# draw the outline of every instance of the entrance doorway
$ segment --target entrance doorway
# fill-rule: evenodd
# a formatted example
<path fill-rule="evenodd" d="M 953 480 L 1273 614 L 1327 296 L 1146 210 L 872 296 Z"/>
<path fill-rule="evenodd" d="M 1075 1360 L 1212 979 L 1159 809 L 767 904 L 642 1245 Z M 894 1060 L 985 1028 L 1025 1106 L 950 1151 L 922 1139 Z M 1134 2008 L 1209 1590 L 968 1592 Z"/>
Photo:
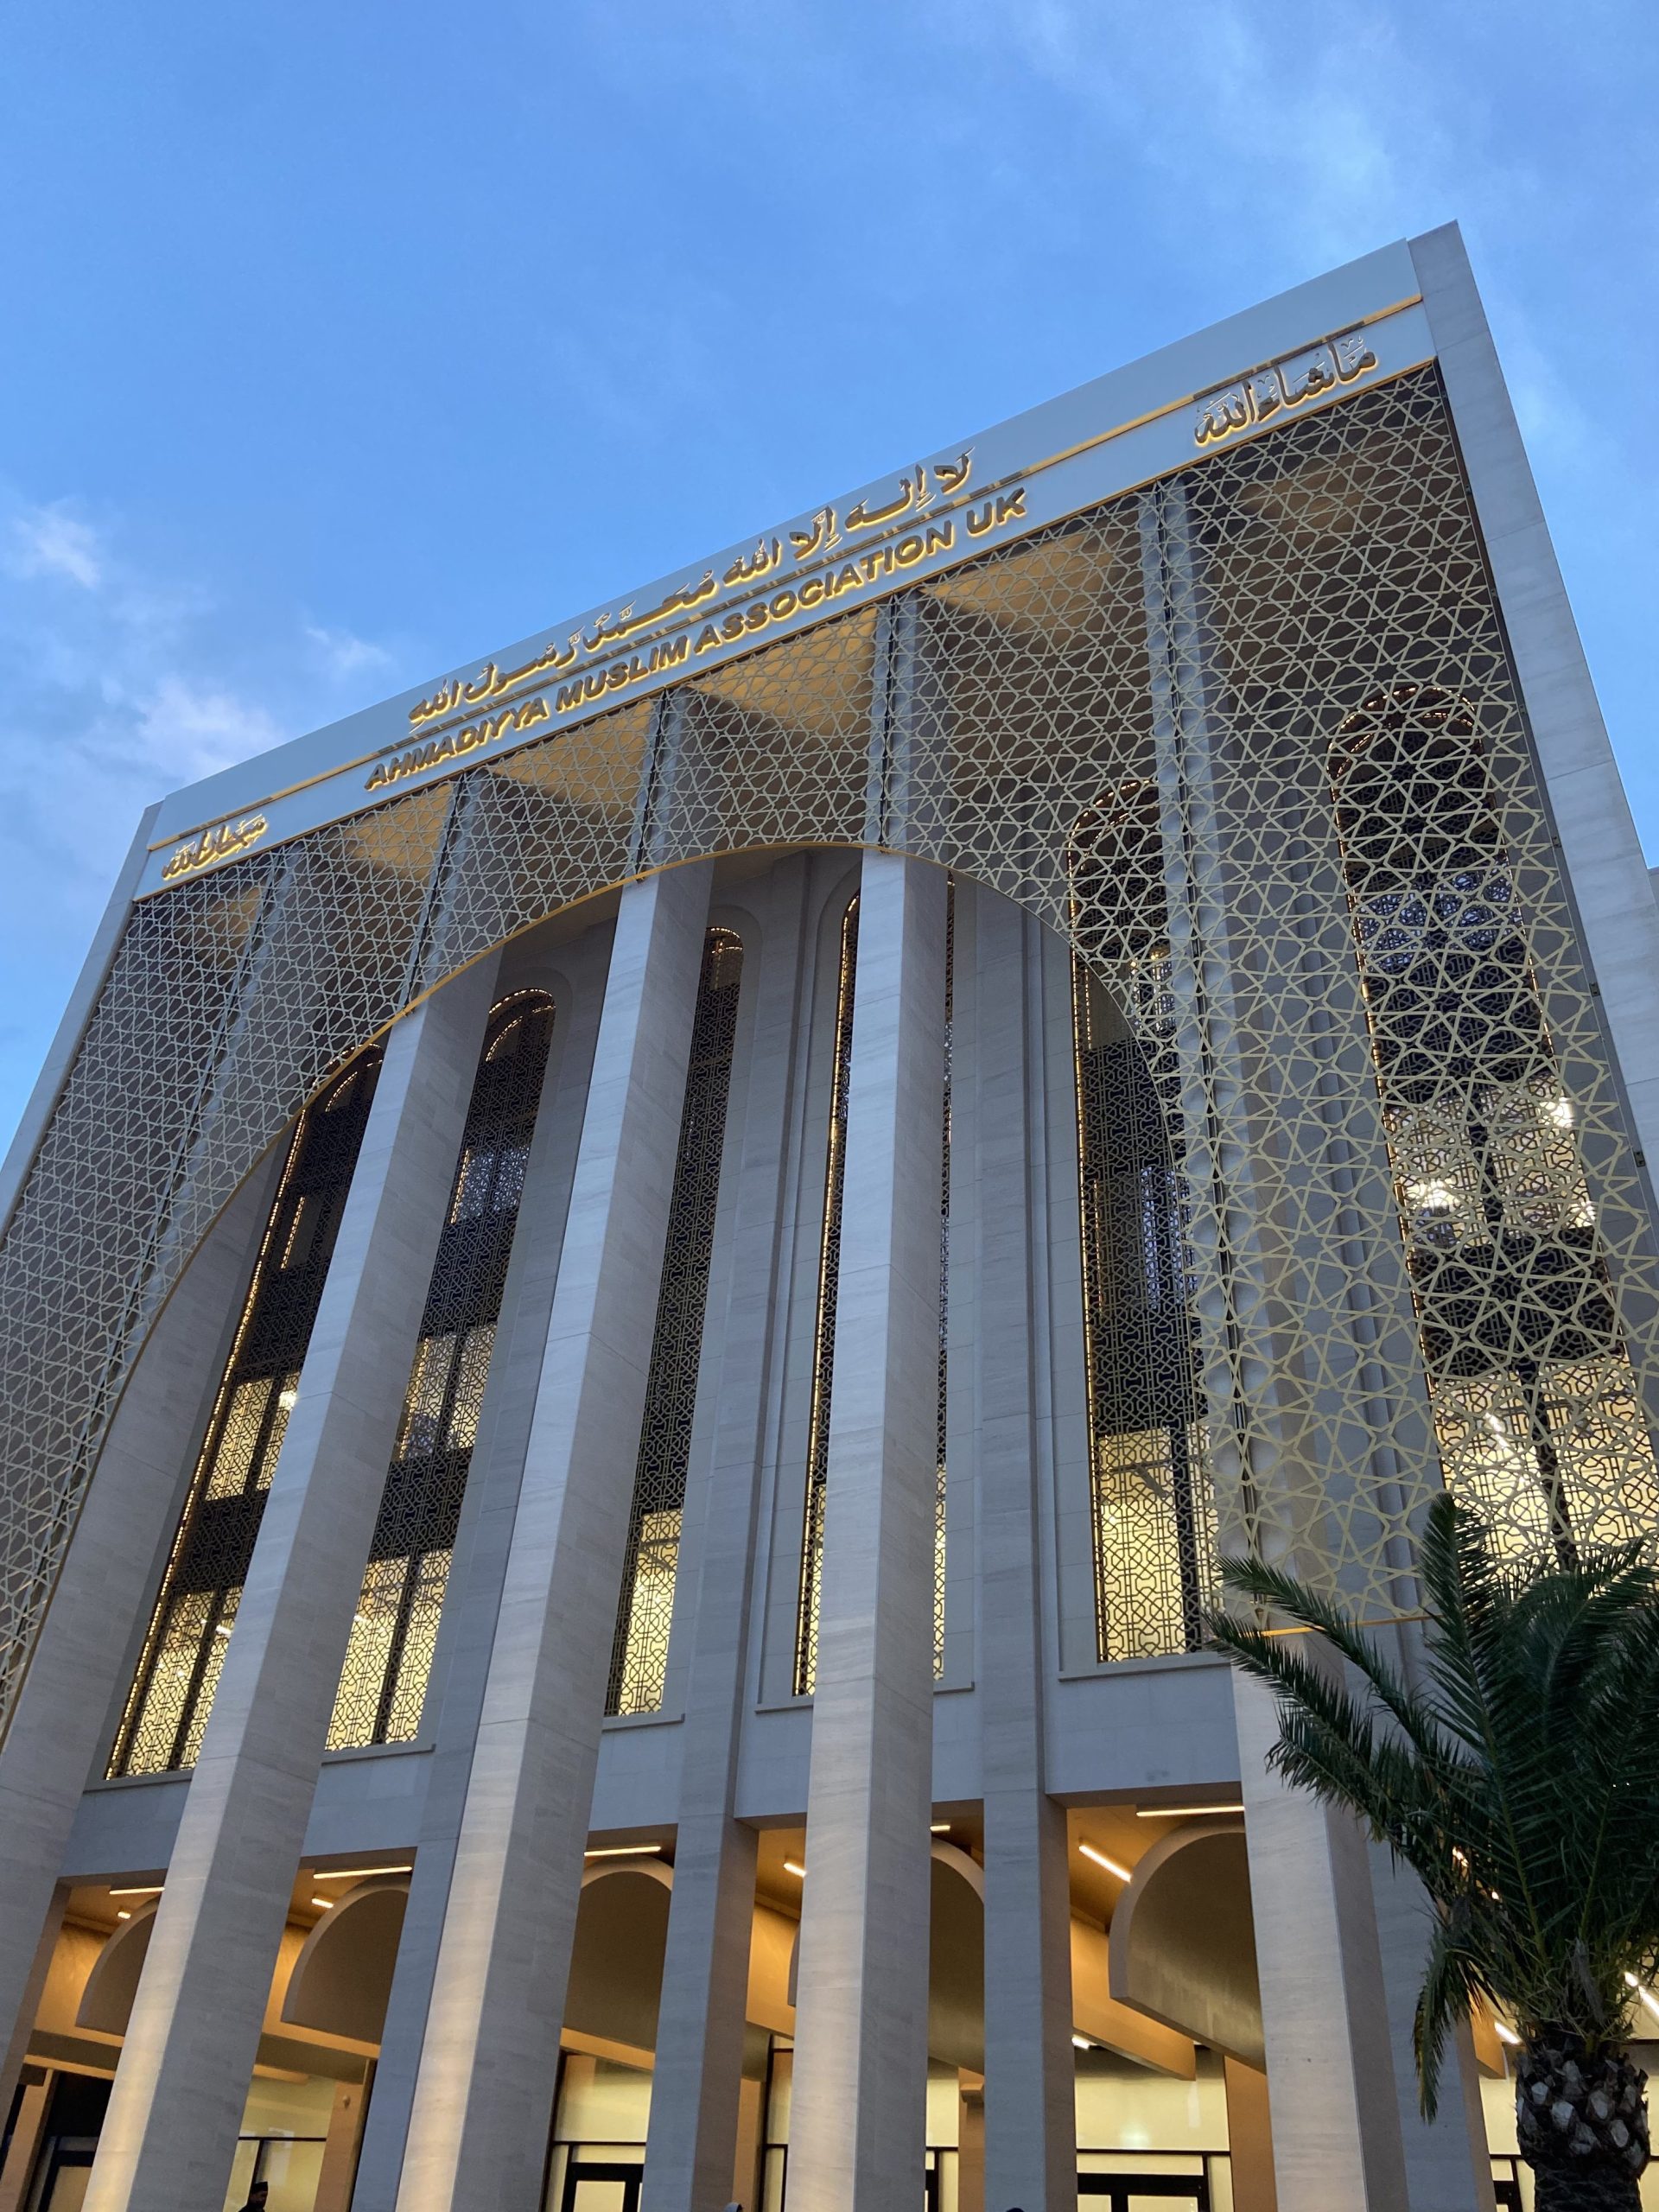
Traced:
<path fill-rule="evenodd" d="M 1193 2212 L 1211 2212 L 1211 2196 L 1207 2179 L 1202 2175 L 1152 2175 L 1080 2173 L 1077 2184 L 1080 2197 L 1093 2199 L 1103 2205 L 1103 2212 L 1171 2212 L 1171 2207 L 1187 2207 Z"/>
<path fill-rule="evenodd" d="M 643 2165 L 584 2161 L 573 2158 L 566 2166 L 560 2212 L 639 2212 Z"/>

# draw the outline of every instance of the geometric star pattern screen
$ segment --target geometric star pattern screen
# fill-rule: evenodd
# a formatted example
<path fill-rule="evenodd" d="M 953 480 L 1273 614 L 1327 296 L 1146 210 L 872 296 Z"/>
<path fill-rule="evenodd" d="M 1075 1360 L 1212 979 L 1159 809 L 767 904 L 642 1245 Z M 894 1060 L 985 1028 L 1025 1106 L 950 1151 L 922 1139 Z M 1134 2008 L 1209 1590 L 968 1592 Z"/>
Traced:
<path fill-rule="evenodd" d="M 152 1319 L 217 1211 L 327 1078 L 417 997 L 487 949 L 582 898 L 666 864 L 747 848 L 838 844 L 899 850 L 991 886 L 1062 932 L 1142 1052 L 1179 1180 L 1197 1413 L 1185 1444 L 1226 1548 L 1249 1541 L 1384 1614 L 1413 1608 L 1412 1533 L 1444 1477 L 1484 1501 L 1516 1548 L 1655 1524 L 1656 1281 L 1651 1228 L 1437 372 L 1431 365 L 1366 391 L 888 598 L 416 793 L 145 900 L 130 917 L 0 1250 L 0 1303 L 10 1344 L 0 1389 L 0 1711 L 8 1712 L 99 1445 Z M 1127 1447 L 1109 1478 L 1138 1479 Z"/>

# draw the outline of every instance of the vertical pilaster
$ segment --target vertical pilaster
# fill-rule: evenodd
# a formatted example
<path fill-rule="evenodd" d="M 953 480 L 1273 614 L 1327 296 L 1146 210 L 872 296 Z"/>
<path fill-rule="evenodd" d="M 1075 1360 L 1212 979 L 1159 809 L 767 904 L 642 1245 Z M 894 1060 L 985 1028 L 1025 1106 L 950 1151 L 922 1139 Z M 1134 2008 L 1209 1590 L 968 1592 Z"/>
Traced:
<path fill-rule="evenodd" d="M 984 2202 L 995 2209 L 1019 2204 L 1027 2212 L 1070 2212 L 1077 2200 L 1068 1869 L 1065 1811 L 1044 1790 L 1042 1745 L 1046 1653 L 1040 1598 L 1029 1177 L 1034 1145 L 1026 1025 L 1040 996 L 1028 987 L 1027 951 L 1037 926 L 1010 903 L 981 889 L 972 893 L 972 1054 L 976 1202 L 973 1261 L 977 1303 L 974 1378 L 979 1506 L 980 1612 L 976 1672 L 982 1720 L 985 1864 L 985 1970 Z"/>
<path fill-rule="evenodd" d="M 36 1951 L 73 1820 L 107 1721 L 111 1696 L 154 1591 L 160 1533 L 173 1527 L 192 1452 L 208 1414 L 269 1205 L 272 1167 L 251 1176 L 209 1236 L 156 1325 L 112 1421 L 0 1755 L 0 2039 L 11 2044 L 0 2077 L 0 2103 L 10 2101 L 45 1972 Z"/>
<path fill-rule="evenodd" d="M 397 2200 L 406 2212 L 535 2204 L 540 2188 L 629 1509 L 628 1475 L 638 1450 L 707 912 L 710 867 L 700 862 L 635 883 L 623 893 L 527 1458 L 444 1921 Z"/>
<path fill-rule="evenodd" d="M 1419 2212 L 1495 2212 L 1495 2198 L 1471 2027 L 1465 2021 L 1453 2039 L 1442 2069 L 1438 2116 L 1431 2125 L 1421 2114 L 1413 2048 L 1413 2023 L 1427 1945 L 1430 1911 L 1422 1887 L 1408 1869 L 1395 1866 L 1385 1847 L 1372 1845 L 1370 1851 L 1379 1945 L 1410 2204 Z"/>
<path fill-rule="evenodd" d="M 332 1709 L 449 1192 L 488 1001 L 494 963 L 486 961 L 432 998 L 392 1032 L 233 1631 L 179 1829 L 86 2199 L 95 2212 L 219 2212 Z"/>
<path fill-rule="evenodd" d="M 1271 2115 L 1278 2212 L 1327 2212 L 1337 2204 L 1357 2212 L 1405 2212 L 1409 2203 L 1367 1843 L 1352 1819 L 1288 1788 L 1267 1769 L 1267 1756 L 1279 1732 L 1272 1692 L 1235 1671 L 1234 1691 Z"/>
<path fill-rule="evenodd" d="M 788 1105 L 800 1037 L 795 1012 L 800 966 L 800 902 L 807 875 L 798 865 L 780 876 L 758 969 L 753 1044 L 744 1089 L 741 1147 L 728 1168 L 736 1178 L 727 1298 L 717 1325 L 706 1331 L 704 1374 L 713 1389 L 713 1433 L 696 1584 L 677 1600 L 693 1639 L 687 1675 L 674 1885 L 667 1931 L 642 2203 L 643 2212 L 715 2212 L 730 2200 L 738 2159 L 747 1974 L 753 1904 L 756 1835 L 733 1814 L 757 1541 L 757 1524 L 787 1166 Z"/>
<path fill-rule="evenodd" d="M 935 1503 L 946 881 L 941 872 L 887 855 L 868 854 L 862 870 L 818 1649 L 815 1690 L 790 2159 L 791 2212 L 912 2212 L 922 2180 L 925 2094 L 932 1668 L 931 1599 Z"/>
<path fill-rule="evenodd" d="M 414 1870 L 352 2201 L 354 2212 L 389 2212 L 395 2203 L 499 1610 L 532 1425 L 603 996 L 610 925 L 599 925 L 569 962 L 570 995 L 559 996 L 552 1057 L 531 1150 L 498 1331 L 427 1700 L 435 1734 Z"/>

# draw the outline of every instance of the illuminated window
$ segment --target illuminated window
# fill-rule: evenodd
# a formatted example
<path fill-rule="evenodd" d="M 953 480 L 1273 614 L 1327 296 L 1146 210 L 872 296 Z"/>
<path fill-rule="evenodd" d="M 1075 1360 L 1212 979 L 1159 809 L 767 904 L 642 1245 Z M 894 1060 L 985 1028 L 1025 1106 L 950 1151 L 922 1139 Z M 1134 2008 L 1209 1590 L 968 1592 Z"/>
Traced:
<path fill-rule="evenodd" d="M 633 1492 L 631 1524 L 613 1648 L 606 1711 L 614 1715 L 659 1711 L 663 1700 L 688 1465 L 710 1266 L 742 967 L 741 943 L 731 931 L 714 929 L 707 933 L 699 985 Z"/>
<path fill-rule="evenodd" d="M 296 1128 L 248 1293 L 238 1331 L 111 1761 L 111 1774 L 154 1773 L 191 1765 L 196 1758 L 290 1411 L 296 1402 L 300 1371 L 324 1287 L 335 1230 L 353 1170 L 380 1064 L 378 1051 L 365 1055 L 306 1111 Z"/>
<path fill-rule="evenodd" d="M 1578 1109 L 1560 1081 L 1533 973 L 1531 950 L 1476 716 L 1464 698 L 1432 686 L 1401 682 L 1376 693 L 1344 721 L 1329 763 L 1361 978 L 1445 1481 L 1482 1507 L 1500 1547 L 1515 1555 L 1643 1534 L 1656 1524 L 1659 1478 L 1597 1242 L 1595 1211 L 1579 1149 Z"/>
<path fill-rule="evenodd" d="M 1097 1657 L 1103 1662 L 1197 1649 L 1203 1636 L 1202 1611 L 1216 1579 L 1216 1513 L 1201 1448 L 1181 1182 L 1171 1151 L 1166 1117 L 1141 1045 L 1109 994 L 1074 957 L 1073 1002 L 1081 1205 L 1085 1370 L 1090 1443 Z M 1154 944 L 1135 965 L 1141 1001 L 1155 1023 L 1168 1019 L 1168 951 Z"/>
<path fill-rule="evenodd" d="M 810 1694 L 816 1675 L 830 1407 L 832 1390 L 854 1002 L 855 994 L 859 901 L 853 899 L 842 920 L 837 981 L 826 1163 L 815 1326 L 812 1386 L 807 1449 L 803 1538 L 793 1681 L 796 1694 Z"/>
<path fill-rule="evenodd" d="M 534 993 L 514 997 L 493 1011 L 474 1082 L 449 1207 L 430 1281 L 398 1432 L 327 1736 L 330 1749 L 411 1741 L 418 1733 L 460 1512 L 468 1476 L 552 1031 L 552 1002 Z"/>

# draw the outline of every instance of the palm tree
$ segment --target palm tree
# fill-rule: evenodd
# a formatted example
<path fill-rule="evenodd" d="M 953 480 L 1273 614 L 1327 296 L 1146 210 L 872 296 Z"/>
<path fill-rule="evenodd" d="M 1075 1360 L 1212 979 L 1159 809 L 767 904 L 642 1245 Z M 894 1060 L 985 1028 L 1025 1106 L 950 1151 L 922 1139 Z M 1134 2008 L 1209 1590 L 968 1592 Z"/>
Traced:
<path fill-rule="evenodd" d="M 1520 1563 L 1500 1558 L 1478 1512 L 1446 1494 L 1428 1511 L 1419 1562 L 1426 1603 L 1421 1686 L 1414 1687 L 1343 1607 L 1258 1559 L 1228 1562 L 1224 1578 L 1233 1592 L 1318 1637 L 1317 1644 L 1219 1612 L 1208 1617 L 1212 1641 L 1276 1694 L 1281 1732 L 1269 1763 L 1291 1784 L 1349 1810 L 1421 1879 L 1432 1907 L 1426 1971 L 1413 2029 L 1421 2105 L 1432 2120 L 1445 2044 L 1478 1998 L 1510 2019 L 1521 2040 L 1516 2078 L 1520 2152 L 1535 2171 L 1538 2212 L 1636 2212 L 1649 2145 L 1643 2074 L 1624 2056 L 1643 1992 L 1659 1964 L 1659 1571 L 1649 1546 L 1576 1551 Z"/>

